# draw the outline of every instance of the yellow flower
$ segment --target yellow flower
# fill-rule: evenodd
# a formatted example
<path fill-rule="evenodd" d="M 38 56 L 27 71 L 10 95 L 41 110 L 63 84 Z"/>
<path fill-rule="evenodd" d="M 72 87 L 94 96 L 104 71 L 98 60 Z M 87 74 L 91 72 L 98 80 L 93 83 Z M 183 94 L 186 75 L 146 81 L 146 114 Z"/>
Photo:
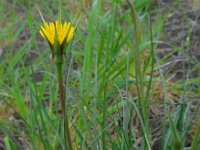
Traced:
<path fill-rule="evenodd" d="M 40 28 L 41 28 L 39 32 L 40 32 L 41 36 L 45 38 L 49 43 L 52 47 L 54 44 L 55 39 L 56 35 L 56 31 L 57 33 L 57 37 L 59 45 L 63 45 L 63 43 L 65 39 L 67 45 L 70 42 L 74 35 L 75 29 L 71 24 L 69 21 L 69 23 L 65 22 L 62 26 L 62 23 L 59 21 L 55 21 L 55 23 L 52 22 L 50 23 L 45 22 L 43 26 L 40 26 Z"/>

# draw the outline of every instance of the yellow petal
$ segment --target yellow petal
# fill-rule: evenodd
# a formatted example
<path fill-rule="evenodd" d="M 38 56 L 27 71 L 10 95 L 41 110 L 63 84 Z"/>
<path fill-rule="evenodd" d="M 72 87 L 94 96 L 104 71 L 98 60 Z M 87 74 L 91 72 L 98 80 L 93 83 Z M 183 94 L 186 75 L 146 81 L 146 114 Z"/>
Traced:
<path fill-rule="evenodd" d="M 75 29 L 74 28 L 71 24 L 71 23 L 64 22 L 63 26 L 61 22 L 57 20 L 56 22 L 55 20 L 55 25 L 52 21 L 51 23 L 47 23 L 45 22 L 43 26 L 40 26 L 40 28 L 41 28 L 39 32 L 43 38 L 44 38 L 49 41 L 50 44 L 53 45 L 54 45 L 55 37 L 56 36 L 55 32 L 57 32 L 57 36 L 59 44 L 62 45 L 65 38 L 66 38 L 66 43 L 68 44 L 71 40 L 73 38 Z"/>
<path fill-rule="evenodd" d="M 68 35 L 66 36 L 68 36 L 66 41 L 67 43 L 68 44 L 72 39 L 74 35 L 74 32 L 75 30 L 73 26 L 70 26 L 68 33 Z"/>

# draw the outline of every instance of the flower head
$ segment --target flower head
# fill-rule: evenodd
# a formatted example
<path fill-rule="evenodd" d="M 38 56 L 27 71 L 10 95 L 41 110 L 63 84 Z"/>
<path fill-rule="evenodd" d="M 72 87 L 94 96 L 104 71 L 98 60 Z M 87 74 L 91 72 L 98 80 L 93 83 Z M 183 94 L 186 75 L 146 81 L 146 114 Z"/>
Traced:
<path fill-rule="evenodd" d="M 48 42 L 51 46 L 51 48 L 54 44 L 56 37 L 57 35 L 58 44 L 61 46 L 66 43 L 67 45 L 70 42 L 74 35 L 75 29 L 71 24 L 70 22 L 66 22 L 62 25 L 63 24 L 59 21 L 55 21 L 55 23 L 51 22 L 49 23 L 45 22 L 43 26 L 40 26 L 40 31 L 39 31 L 42 37 L 44 37 Z"/>
<path fill-rule="evenodd" d="M 74 28 L 69 21 L 69 23 L 65 22 L 63 25 L 60 21 L 55 21 L 55 24 L 54 22 L 50 22 L 50 23 L 45 22 L 43 26 L 40 26 L 40 31 L 39 31 L 42 37 L 44 37 L 48 42 L 51 48 L 51 51 L 50 58 L 52 62 L 57 64 L 63 62 L 63 58 L 64 50 L 66 46 L 71 41 L 74 36 L 75 32 L 75 28 Z"/>

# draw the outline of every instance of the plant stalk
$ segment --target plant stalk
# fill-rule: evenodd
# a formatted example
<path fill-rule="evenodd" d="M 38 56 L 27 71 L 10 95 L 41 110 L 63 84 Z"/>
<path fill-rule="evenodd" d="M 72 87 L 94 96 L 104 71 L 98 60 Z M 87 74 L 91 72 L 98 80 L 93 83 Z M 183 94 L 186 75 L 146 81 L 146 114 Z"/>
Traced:
<path fill-rule="evenodd" d="M 63 119 L 65 115 L 66 119 L 66 133 L 67 137 L 68 149 L 71 150 L 72 150 L 72 146 L 70 133 L 69 128 L 68 119 L 67 112 L 65 110 L 65 96 L 63 83 L 62 72 L 62 63 L 57 63 L 56 65 L 58 78 L 59 86 L 59 93 L 61 105 L 61 111 Z"/>

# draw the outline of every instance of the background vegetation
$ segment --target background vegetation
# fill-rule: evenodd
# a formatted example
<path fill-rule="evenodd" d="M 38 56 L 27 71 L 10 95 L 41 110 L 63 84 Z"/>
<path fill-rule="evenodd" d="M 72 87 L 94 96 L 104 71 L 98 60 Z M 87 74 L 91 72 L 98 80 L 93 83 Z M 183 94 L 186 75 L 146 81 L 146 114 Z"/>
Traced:
<path fill-rule="evenodd" d="M 199 113 L 200 81 L 199 71 L 200 67 L 199 60 L 190 50 L 193 41 L 192 36 L 194 31 L 187 14 L 183 15 L 184 20 L 183 24 L 187 27 L 184 40 L 174 39 L 182 44 L 175 44 L 167 40 L 165 33 L 165 28 L 172 11 L 177 9 L 183 1 L 175 1 L 166 6 L 161 5 L 160 1 L 142 0 L 127 1 L 123 0 L 83 0 L 79 1 L 67 0 L 57 1 L 49 0 L 45 1 L 35 0 L 1 0 L 0 5 L 0 110 L 0 149 L 13 150 L 31 149 L 35 150 L 42 149 L 50 150 L 67 149 L 66 139 L 63 122 L 60 117 L 60 107 L 58 93 L 57 80 L 55 74 L 55 66 L 49 60 L 50 48 L 38 33 L 38 29 L 33 19 L 42 23 L 37 7 L 41 11 L 46 21 L 55 21 L 58 17 L 60 9 L 63 21 L 70 21 L 77 25 L 75 37 L 66 50 L 66 60 L 64 66 L 64 74 L 67 105 L 73 146 L 74 149 L 112 149 L 116 150 L 129 149 L 164 149 L 177 149 L 190 148 L 196 150 L 200 149 L 200 128 Z"/>

